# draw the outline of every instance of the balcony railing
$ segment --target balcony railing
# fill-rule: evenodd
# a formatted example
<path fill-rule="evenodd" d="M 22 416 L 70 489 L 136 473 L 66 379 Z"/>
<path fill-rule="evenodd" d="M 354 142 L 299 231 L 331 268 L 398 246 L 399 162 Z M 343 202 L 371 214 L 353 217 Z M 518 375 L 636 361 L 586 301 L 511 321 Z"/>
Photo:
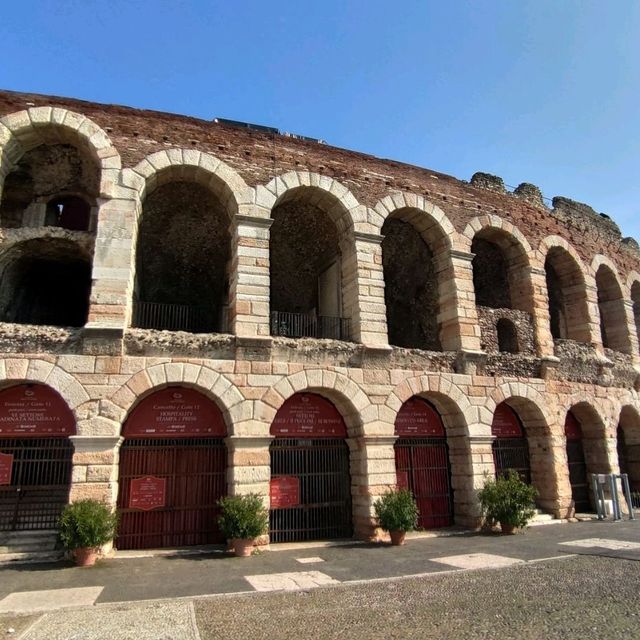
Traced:
<path fill-rule="evenodd" d="M 350 320 L 346 318 L 313 315 L 313 314 L 271 311 L 271 335 L 295 338 L 307 337 L 318 338 L 325 338 L 350 341 Z"/>
<path fill-rule="evenodd" d="M 202 307 L 189 305 L 159 303 L 153 302 L 136 301 L 134 305 L 133 324 L 136 328 L 175 331 L 183 331 L 193 333 L 210 333 L 216 331 L 216 323 L 213 310 Z"/>

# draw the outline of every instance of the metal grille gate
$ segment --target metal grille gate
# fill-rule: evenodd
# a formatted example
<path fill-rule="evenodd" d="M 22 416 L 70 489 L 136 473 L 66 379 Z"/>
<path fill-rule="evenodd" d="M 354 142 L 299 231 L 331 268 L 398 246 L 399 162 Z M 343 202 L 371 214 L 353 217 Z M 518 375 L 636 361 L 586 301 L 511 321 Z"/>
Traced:
<path fill-rule="evenodd" d="M 526 437 L 511 438 L 499 437 L 493 440 L 492 446 L 496 476 L 504 475 L 508 469 L 514 469 L 527 484 L 531 484 L 531 476 L 528 445 Z"/>
<path fill-rule="evenodd" d="M 0 485 L 0 531 L 56 529 L 59 516 L 68 502 L 72 468 L 73 446 L 67 437 L 61 438 L 12 438 L 0 439 L 0 453 L 13 455 L 10 485 Z"/>
<path fill-rule="evenodd" d="M 118 505 L 121 520 L 116 545 L 118 549 L 131 549 L 173 547 L 219 543 L 225 542 L 216 525 L 219 510 L 215 502 L 226 493 L 226 448 L 221 438 L 183 438 L 125 439 L 120 452 L 120 475 Z M 131 479 L 148 475 L 166 479 L 166 502 L 164 507 L 147 512 L 128 508 Z"/>
<path fill-rule="evenodd" d="M 290 507 L 270 510 L 270 538 L 272 542 L 287 542 L 352 537 L 351 483 L 349 469 L 349 449 L 344 439 L 330 438 L 302 439 L 276 437 L 270 447 L 272 477 L 283 476 L 293 476 L 299 479 L 299 505 Z"/>
<path fill-rule="evenodd" d="M 448 447 L 445 438 L 399 438 L 394 445 L 395 452 L 396 468 L 400 484 L 405 484 L 412 492 L 419 508 L 419 528 L 432 529 L 453 525 L 453 511 Z"/>
<path fill-rule="evenodd" d="M 589 498 L 590 492 L 587 476 L 587 470 L 582 439 L 575 439 L 571 440 L 567 439 L 566 447 L 568 463 L 569 477 L 575 509 L 578 512 L 587 512 L 591 511 L 591 507 Z"/>

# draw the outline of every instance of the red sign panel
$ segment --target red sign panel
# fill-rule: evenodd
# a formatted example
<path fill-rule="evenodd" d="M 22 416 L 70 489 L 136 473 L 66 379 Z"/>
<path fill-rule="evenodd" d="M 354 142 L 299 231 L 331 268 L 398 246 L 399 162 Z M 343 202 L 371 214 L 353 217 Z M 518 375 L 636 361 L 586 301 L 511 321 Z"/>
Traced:
<path fill-rule="evenodd" d="M 130 483 L 129 508 L 148 511 L 165 506 L 166 496 L 166 479 L 149 476 L 132 479 Z"/>
<path fill-rule="evenodd" d="M 270 486 L 270 503 L 272 509 L 276 509 L 296 506 L 300 504 L 300 495 L 299 478 L 294 476 L 279 476 L 271 479 Z"/>
<path fill-rule="evenodd" d="M 445 431 L 443 423 L 439 414 L 429 403 L 422 399 L 417 397 L 413 397 L 404 403 L 397 415 L 395 422 L 395 434 L 404 437 L 410 436 L 421 437 L 445 437 Z"/>
<path fill-rule="evenodd" d="M 8 454 L 0 453 L 0 485 L 7 485 L 11 484 L 12 470 L 14 456 L 12 454 Z"/>
<path fill-rule="evenodd" d="M 514 438 L 523 437 L 523 430 L 519 419 L 514 410 L 505 403 L 496 406 L 492 424 L 492 435 L 501 438 Z"/>
<path fill-rule="evenodd" d="M 582 431 L 581 426 L 579 422 L 573 414 L 569 411 L 567 414 L 565 422 L 565 435 L 567 440 L 580 440 L 582 437 Z"/>
<path fill-rule="evenodd" d="M 300 393 L 294 395 L 285 402 L 278 411 L 272 423 L 270 431 L 271 435 L 287 437 L 306 437 L 317 438 L 321 437 L 342 438 L 347 436 L 346 426 L 342 417 L 333 404 L 321 396 L 309 393 Z"/>
<path fill-rule="evenodd" d="M 76 434 L 75 421 L 73 414 L 63 399 L 52 389 L 44 385 L 36 384 L 26 384 L 12 387 L 0 392 L 0 437 L 63 436 Z"/>
<path fill-rule="evenodd" d="M 409 489 L 409 475 L 408 471 L 396 471 L 397 479 L 397 489 Z"/>
<path fill-rule="evenodd" d="M 124 435 L 128 437 L 221 437 L 226 435 L 226 429 L 221 412 L 213 402 L 195 390 L 182 387 L 168 387 L 152 394 L 139 403 L 131 413 L 125 424 Z"/>

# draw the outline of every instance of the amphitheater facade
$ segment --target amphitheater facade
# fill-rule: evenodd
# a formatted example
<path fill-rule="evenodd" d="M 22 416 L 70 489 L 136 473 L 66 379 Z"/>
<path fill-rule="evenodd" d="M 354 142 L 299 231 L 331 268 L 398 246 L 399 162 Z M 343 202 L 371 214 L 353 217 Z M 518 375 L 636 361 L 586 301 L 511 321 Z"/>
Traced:
<path fill-rule="evenodd" d="M 436 172 L 333 147 L 319 141 L 264 128 L 40 95 L 0 92 L 0 531 L 52 530 L 58 510 L 69 500 L 95 496 L 117 506 L 123 514 L 119 548 L 178 546 L 219 541 L 214 506 L 220 495 L 257 492 L 271 505 L 271 541 L 377 536 L 372 501 L 392 485 L 409 486 L 419 498 L 422 527 L 479 526 L 480 514 L 476 493 L 488 475 L 513 467 L 537 487 L 539 509 L 561 519 L 591 508 L 585 486 L 587 473 L 628 472 L 633 489 L 640 490 L 640 252 L 634 239 L 623 238 L 613 220 L 563 196 L 545 202 L 536 186 L 525 183 L 509 193 L 500 178 L 478 172 L 468 183 Z"/>

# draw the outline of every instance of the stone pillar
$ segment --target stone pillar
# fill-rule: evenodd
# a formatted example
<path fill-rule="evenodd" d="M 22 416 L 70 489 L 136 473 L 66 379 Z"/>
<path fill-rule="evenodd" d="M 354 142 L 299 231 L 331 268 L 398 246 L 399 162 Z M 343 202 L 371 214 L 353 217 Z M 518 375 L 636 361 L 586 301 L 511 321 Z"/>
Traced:
<path fill-rule="evenodd" d="M 394 444 L 398 436 L 363 436 L 347 439 L 350 450 L 354 536 L 359 539 L 370 540 L 377 539 L 381 533 L 377 529 L 373 505 L 378 496 L 395 487 L 397 482 L 395 462 Z"/>
<path fill-rule="evenodd" d="M 457 524 L 471 528 L 479 528 L 482 523 L 482 512 L 477 493 L 484 485 L 487 478 L 493 479 L 495 475 L 495 468 L 492 447 L 492 443 L 495 437 L 491 435 L 470 435 L 468 439 L 471 463 L 470 476 L 464 483 L 463 487 L 454 486 L 454 490 L 461 491 L 462 495 L 454 497 L 456 510 L 455 519 Z M 452 457 L 451 461 L 452 467 L 456 457 Z"/>
<path fill-rule="evenodd" d="M 241 495 L 249 493 L 254 493 L 264 497 L 265 505 L 268 506 L 271 474 L 269 446 L 274 437 L 268 436 L 253 437 L 249 436 L 231 436 L 225 439 L 228 452 L 227 485 L 229 495 Z"/>
<path fill-rule="evenodd" d="M 121 436 L 70 436 L 74 449 L 70 498 L 71 502 L 87 498 L 91 498 L 101 500 L 115 507 L 117 498 L 118 484 L 118 457 L 119 447 L 122 441 Z"/>
<path fill-rule="evenodd" d="M 600 323 L 600 315 L 597 294 L 597 288 L 595 280 L 591 279 L 585 286 L 585 292 L 588 310 L 588 329 L 590 333 L 590 340 L 596 352 L 602 358 L 604 358 L 604 348 L 602 342 Z"/>
<path fill-rule="evenodd" d="M 554 358 L 554 341 L 551 331 L 550 323 L 549 302 L 546 280 L 546 271 L 542 268 L 530 267 L 528 271 L 532 290 L 532 309 L 526 309 L 533 314 L 535 343 L 537 350 L 537 355 L 543 358 Z"/>
<path fill-rule="evenodd" d="M 640 365 L 640 348 L 638 340 L 638 335 L 636 329 L 634 310 L 634 303 L 630 300 L 625 300 L 624 304 L 627 332 L 631 350 L 632 362 L 636 365 Z"/>
<path fill-rule="evenodd" d="M 98 221 L 92 272 L 92 286 L 87 329 L 122 329 L 129 324 L 132 306 L 134 275 L 135 240 L 137 236 L 137 217 L 135 201 L 122 199 L 99 200 Z"/>
<path fill-rule="evenodd" d="M 230 272 L 229 315 L 229 327 L 231 332 L 240 337 L 268 337 L 270 333 L 270 274 L 269 231 L 273 219 L 238 215 L 232 233 L 232 262 Z"/>
<path fill-rule="evenodd" d="M 564 518 L 572 516 L 572 499 L 571 488 L 569 480 L 566 450 L 566 441 L 564 435 L 552 435 L 546 432 L 542 425 L 534 425 L 530 419 L 525 426 L 528 442 L 532 483 L 538 491 L 537 502 L 544 511 L 550 513 L 556 518 Z"/>
<path fill-rule="evenodd" d="M 472 266 L 474 254 L 447 249 L 439 253 L 434 259 L 438 282 L 440 308 L 438 316 L 441 343 L 443 351 L 457 351 L 480 352 L 480 330 L 476 310 Z"/>
<path fill-rule="evenodd" d="M 352 339 L 367 346 L 378 348 L 388 348 L 388 344 L 381 243 L 383 236 L 356 232 L 343 240 L 341 244 L 342 264 L 343 317 L 350 318 Z"/>
<path fill-rule="evenodd" d="M 23 213 L 22 226 L 27 227 L 41 227 L 45 225 L 46 217 L 47 203 L 43 202 L 32 202 Z"/>

